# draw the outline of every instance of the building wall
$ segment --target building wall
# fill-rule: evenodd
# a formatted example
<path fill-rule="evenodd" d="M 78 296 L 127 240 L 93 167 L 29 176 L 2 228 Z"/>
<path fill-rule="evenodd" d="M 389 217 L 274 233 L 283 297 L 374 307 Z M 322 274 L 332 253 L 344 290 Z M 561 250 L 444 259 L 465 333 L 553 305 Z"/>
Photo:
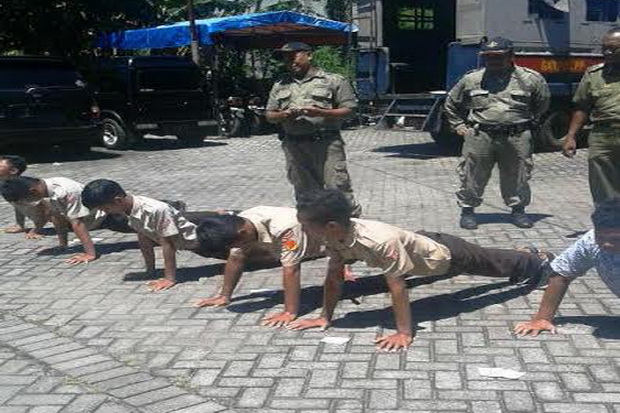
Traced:
<path fill-rule="evenodd" d="M 588 21 L 588 5 L 597 3 L 583 0 L 570 0 L 570 13 L 552 13 L 548 15 L 535 13 L 530 0 L 457 0 L 457 18 L 456 37 L 464 43 L 478 43 L 483 36 L 493 37 L 498 36 L 507 37 L 514 41 L 516 46 L 526 50 L 537 51 L 543 51 L 550 50 L 558 52 L 595 52 L 598 48 L 600 38 L 604 32 L 617 25 L 617 18 L 613 21 Z"/>
<path fill-rule="evenodd" d="M 354 23 L 359 27 L 358 38 L 360 48 L 384 47 L 383 5 L 382 0 L 357 0 L 354 6 Z"/>

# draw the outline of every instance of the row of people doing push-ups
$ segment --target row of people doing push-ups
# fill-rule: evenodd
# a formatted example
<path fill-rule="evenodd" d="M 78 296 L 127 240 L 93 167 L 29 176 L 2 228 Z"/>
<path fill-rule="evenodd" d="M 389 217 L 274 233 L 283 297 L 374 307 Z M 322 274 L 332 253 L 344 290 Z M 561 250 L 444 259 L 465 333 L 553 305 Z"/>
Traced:
<path fill-rule="evenodd" d="M 163 201 L 128 193 L 115 181 L 99 179 L 84 185 L 68 178 L 58 177 L 43 179 L 21 176 L 26 166 L 18 156 L 0 157 L 0 194 L 15 207 L 18 223 L 9 232 L 25 231 L 28 238 L 40 238 L 40 229 L 51 220 L 59 237 L 59 250 L 67 247 L 68 232 L 72 230 L 82 243 L 84 252 L 71 257 L 66 261 L 72 265 L 96 260 L 97 252 L 88 231 L 102 229 L 137 234 L 147 273 L 155 273 L 154 246 L 161 245 L 164 264 L 164 277 L 150 282 L 149 286 L 152 291 L 167 290 L 176 284 L 176 252 L 185 249 L 201 256 L 226 260 L 223 284 L 219 293 L 194 304 L 199 307 L 228 305 L 244 269 L 254 265 L 281 265 L 283 274 L 284 310 L 263 318 L 262 325 L 301 330 L 311 328 L 328 329 L 339 300 L 343 283 L 347 278 L 352 279 L 347 264 L 362 260 L 370 267 L 381 269 L 391 296 L 397 333 L 377 338 L 377 347 L 382 350 L 394 350 L 408 347 L 413 340 L 414 330 L 405 278 L 413 276 L 451 276 L 465 273 L 506 279 L 513 283 L 531 286 L 547 285 L 539 311 L 530 321 L 517 324 L 515 330 L 519 335 L 536 334 L 542 331 L 556 331 L 552 321 L 570 282 L 595 267 L 603 280 L 616 295 L 620 295 L 620 199 L 613 199 L 598 205 L 592 217 L 595 228 L 559 256 L 533 248 L 509 249 L 484 248 L 448 234 L 423 231 L 413 232 L 377 221 L 353 218 L 351 206 L 345 195 L 336 190 L 321 190 L 300 194 L 296 208 L 259 206 L 236 213 L 229 211 L 186 211 L 183 201 Z M 324 305 L 320 317 L 297 319 L 300 305 L 300 278 L 302 261 L 324 256 L 329 257 L 324 287 Z M 34 228 L 26 232 L 24 217 L 33 220 Z"/>

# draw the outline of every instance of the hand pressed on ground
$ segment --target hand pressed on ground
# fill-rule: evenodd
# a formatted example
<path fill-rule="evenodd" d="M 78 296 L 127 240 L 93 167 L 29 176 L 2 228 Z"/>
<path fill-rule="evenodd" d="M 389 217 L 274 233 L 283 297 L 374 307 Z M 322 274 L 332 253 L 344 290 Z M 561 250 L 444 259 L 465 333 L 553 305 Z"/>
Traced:
<path fill-rule="evenodd" d="M 4 233 L 13 234 L 24 232 L 27 230 L 19 225 L 11 225 L 11 226 L 3 228 L 2 230 Z"/>
<path fill-rule="evenodd" d="M 35 240 L 39 240 L 43 238 L 44 236 L 34 230 L 29 230 L 31 231 L 26 232 L 25 237 L 26 239 Z"/>
<path fill-rule="evenodd" d="M 167 290 L 173 287 L 176 283 L 175 281 L 170 280 L 166 278 L 160 278 L 160 279 L 148 282 L 147 285 L 150 291 L 153 292 L 162 291 Z"/>
<path fill-rule="evenodd" d="M 296 315 L 289 312 L 284 311 L 277 313 L 268 315 L 262 319 L 261 324 L 262 326 L 271 327 L 277 327 L 275 328 L 283 327 L 288 325 L 296 319 Z"/>
<path fill-rule="evenodd" d="M 95 255 L 85 253 L 81 253 L 74 256 L 70 258 L 65 261 L 66 263 L 74 265 L 76 264 L 87 263 L 93 261 L 97 258 Z"/>
<path fill-rule="evenodd" d="M 530 321 L 518 323 L 514 329 L 515 334 L 522 337 L 530 335 L 534 337 L 538 336 L 542 331 L 548 331 L 552 334 L 557 334 L 557 328 L 554 324 L 547 320 L 543 319 L 535 319 Z"/>
<path fill-rule="evenodd" d="M 213 307 L 225 306 L 229 304 L 230 300 L 223 295 L 219 294 L 212 297 L 197 300 L 193 305 L 193 307 L 204 307 L 215 306 Z"/>
<path fill-rule="evenodd" d="M 303 319 L 297 320 L 290 323 L 286 328 L 293 330 L 300 330 L 298 331 L 314 328 L 319 328 L 323 331 L 329 327 L 330 323 L 323 317 L 317 317 L 319 318 Z"/>
<path fill-rule="evenodd" d="M 403 349 L 407 349 L 412 342 L 414 338 L 410 335 L 405 333 L 395 333 L 395 334 L 380 337 L 375 340 L 376 348 L 382 351 L 397 351 Z"/>

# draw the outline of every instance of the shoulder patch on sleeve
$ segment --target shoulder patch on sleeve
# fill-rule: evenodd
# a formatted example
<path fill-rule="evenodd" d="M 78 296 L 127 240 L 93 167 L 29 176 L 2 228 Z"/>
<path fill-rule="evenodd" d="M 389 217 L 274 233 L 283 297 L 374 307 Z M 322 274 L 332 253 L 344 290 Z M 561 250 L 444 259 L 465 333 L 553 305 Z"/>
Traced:
<path fill-rule="evenodd" d="M 299 244 L 293 231 L 291 230 L 286 231 L 281 237 L 282 248 L 287 251 L 295 251 L 299 249 Z"/>

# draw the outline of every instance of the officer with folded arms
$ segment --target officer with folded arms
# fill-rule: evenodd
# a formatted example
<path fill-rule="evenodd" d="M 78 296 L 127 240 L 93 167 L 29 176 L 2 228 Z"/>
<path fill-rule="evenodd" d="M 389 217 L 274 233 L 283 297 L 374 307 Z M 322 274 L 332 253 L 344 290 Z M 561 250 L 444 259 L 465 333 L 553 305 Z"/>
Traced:
<path fill-rule="evenodd" d="M 512 41 L 498 37 L 482 45 L 480 55 L 485 67 L 466 74 L 449 92 L 445 104 L 447 118 L 453 130 L 464 138 L 462 157 L 458 169 L 461 185 L 456 194 L 462 210 L 460 226 L 465 229 L 476 229 L 478 225 L 474 211 L 482 202 L 482 196 L 496 162 L 499 168 L 501 193 L 506 205 L 512 208 L 511 221 L 520 228 L 529 228 L 534 225 L 524 211 L 531 201 L 529 182 L 533 165 L 531 154 L 531 128 L 548 109 L 550 98 L 549 88 L 544 78 L 536 71 L 515 65 L 513 61 L 514 49 Z"/>
<path fill-rule="evenodd" d="M 275 83 L 270 93 L 266 115 L 267 120 L 280 125 L 282 129 L 281 138 L 286 161 L 288 179 L 294 187 L 296 197 L 307 191 L 325 189 L 337 189 L 343 192 L 354 209 L 354 216 L 361 215 L 361 208 L 354 198 L 350 177 L 347 169 L 344 143 L 340 134 L 342 120 L 352 115 L 357 107 L 356 97 L 349 81 L 342 76 L 327 72 L 312 65 L 312 48 L 303 42 L 289 42 L 278 49 L 289 72 Z"/>

